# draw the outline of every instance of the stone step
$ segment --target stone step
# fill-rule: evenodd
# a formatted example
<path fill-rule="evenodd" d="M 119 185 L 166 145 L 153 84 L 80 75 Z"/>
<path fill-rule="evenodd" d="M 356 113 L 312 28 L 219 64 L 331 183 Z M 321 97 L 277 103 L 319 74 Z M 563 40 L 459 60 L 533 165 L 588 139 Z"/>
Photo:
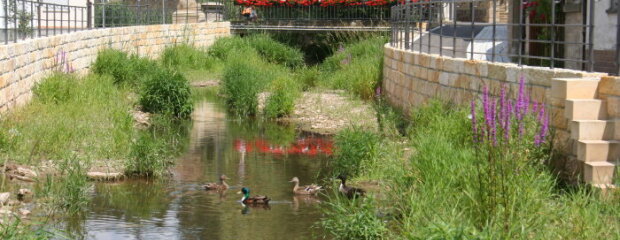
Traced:
<path fill-rule="evenodd" d="M 600 78 L 554 78 L 551 82 L 551 91 L 552 97 L 563 99 L 594 99 L 597 97 L 597 93 L 598 85 Z"/>
<path fill-rule="evenodd" d="M 616 140 L 578 140 L 577 145 L 577 157 L 579 161 L 586 162 L 591 162 L 616 161 L 620 156 L 620 141 Z"/>
<path fill-rule="evenodd" d="M 565 117 L 571 120 L 600 120 L 607 119 L 607 105 L 605 101 L 597 99 L 567 99 L 565 106 Z"/>
<path fill-rule="evenodd" d="M 616 164 L 611 162 L 603 161 L 598 161 L 596 162 L 588 162 L 584 163 L 584 172 L 583 174 L 585 182 L 596 186 L 608 186 L 613 184 L 614 177 Z"/>
<path fill-rule="evenodd" d="M 613 140 L 615 131 L 616 121 L 608 120 L 578 120 L 576 121 L 571 121 L 570 123 L 571 139 L 578 140 Z"/>

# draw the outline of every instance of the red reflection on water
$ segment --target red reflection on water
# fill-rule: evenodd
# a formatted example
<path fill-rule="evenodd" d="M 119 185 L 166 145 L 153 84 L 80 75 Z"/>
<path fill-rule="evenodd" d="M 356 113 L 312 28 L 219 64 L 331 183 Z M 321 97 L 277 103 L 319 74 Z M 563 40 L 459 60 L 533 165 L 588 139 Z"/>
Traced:
<path fill-rule="evenodd" d="M 261 153 L 282 154 L 296 154 L 315 155 L 320 154 L 331 155 L 332 153 L 333 141 L 314 137 L 310 137 L 308 138 L 301 138 L 289 145 L 278 145 L 269 143 L 266 139 L 249 140 L 239 139 L 235 140 L 234 145 L 235 149 L 239 152 L 249 152 L 256 151 Z"/>

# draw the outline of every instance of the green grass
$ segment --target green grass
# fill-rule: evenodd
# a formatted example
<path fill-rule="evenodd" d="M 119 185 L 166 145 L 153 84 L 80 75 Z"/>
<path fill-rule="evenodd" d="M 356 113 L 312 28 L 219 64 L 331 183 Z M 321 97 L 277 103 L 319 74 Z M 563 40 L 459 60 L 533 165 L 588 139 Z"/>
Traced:
<path fill-rule="evenodd" d="M 207 52 L 190 45 L 186 44 L 179 44 L 174 46 L 166 47 L 161 55 L 161 61 L 164 66 L 171 68 L 175 68 L 183 70 L 187 69 L 202 70 L 208 70 L 214 68 L 217 64 L 217 59 L 208 54 Z"/>
<path fill-rule="evenodd" d="M 346 161 L 358 167 L 358 176 L 352 182 L 371 179 L 378 180 L 380 189 L 372 193 L 377 199 L 372 204 L 374 209 L 383 209 L 389 223 L 390 234 L 405 239 L 613 239 L 620 237 L 620 194 L 601 195 L 585 186 L 579 186 L 574 190 L 559 188 L 554 175 L 539 161 L 531 160 L 520 165 L 517 171 L 502 178 L 508 184 L 508 202 L 492 204 L 480 201 L 480 169 L 485 169 L 486 161 L 480 161 L 471 142 L 471 133 L 467 110 L 435 103 L 414 111 L 411 117 L 412 125 L 405 138 L 390 137 L 378 144 L 378 154 L 373 155 L 373 159 L 355 163 L 359 157 Z M 322 224 L 344 221 L 337 224 L 347 226 L 363 220 L 351 219 L 361 206 L 330 200 L 335 210 L 328 211 Z M 350 151 L 351 147 L 336 148 L 335 157 L 352 152 L 369 152 L 364 150 Z M 348 233 L 336 232 L 335 238 L 346 238 Z M 481 222 L 480 217 L 490 212 L 489 219 Z M 399 154 L 404 148 L 410 149 L 405 156 Z M 366 140 L 366 144 L 373 145 L 374 140 Z M 375 216 L 365 216 L 370 222 Z M 340 136 L 350 134 L 345 130 Z M 352 145 L 358 141 L 353 140 L 348 141 Z M 396 124 L 388 121 L 383 124 Z M 347 228 L 355 229 L 354 225 Z M 488 210 L 495 207 L 495 211 Z"/>
<path fill-rule="evenodd" d="M 264 115 L 268 118 L 278 118 L 288 116 L 292 114 L 295 106 L 295 100 L 299 97 L 300 93 L 298 83 L 294 79 L 290 78 L 280 78 L 273 81 L 270 88 L 270 94 L 266 101 L 264 111 Z"/>
<path fill-rule="evenodd" d="M 148 79 L 144 81 L 143 85 L 140 90 L 140 104 L 143 110 L 148 112 L 155 113 L 170 114 L 176 117 L 183 118 L 189 118 L 193 110 L 193 104 L 191 100 L 191 91 L 188 80 L 180 73 L 173 70 L 163 68 L 154 71 Z"/>
<path fill-rule="evenodd" d="M 320 85 L 330 88 L 341 89 L 346 90 L 355 95 L 363 99 L 371 99 L 374 95 L 375 88 L 379 85 L 382 75 L 383 45 L 387 39 L 383 37 L 376 37 L 358 42 L 351 43 L 346 45 L 324 61 L 320 66 L 322 74 Z"/>
<path fill-rule="evenodd" d="M 110 159 L 121 159 L 129 153 L 132 133 L 132 119 L 128 112 L 131 108 L 130 92 L 116 87 L 111 77 L 92 75 L 81 78 L 70 75 L 55 74 L 45 79 L 35 87 L 33 100 L 25 107 L 13 111 L 4 118 L 0 125 L 0 129 L 8 133 L 5 137 L 5 145 L 2 149 L 10 161 L 27 164 L 35 164 L 42 160 L 57 160 L 70 158 L 75 156 L 86 161 Z"/>

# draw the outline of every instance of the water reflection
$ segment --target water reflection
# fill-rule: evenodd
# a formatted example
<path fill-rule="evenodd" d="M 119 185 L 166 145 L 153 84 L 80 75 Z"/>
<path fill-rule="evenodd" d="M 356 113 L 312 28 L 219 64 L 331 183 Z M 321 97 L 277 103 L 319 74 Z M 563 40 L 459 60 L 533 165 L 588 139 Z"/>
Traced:
<path fill-rule="evenodd" d="M 320 198 L 308 196 L 294 196 L 289 180 L 294 176 L 316 183 L 320 179 L 326 161 L 331 152 L 331 141 L 322 137 L 297 133 L 293 126 L 284 126 L 270 122 L 232 120 L 228 118 L 222 105 L 216 102 L 202 102 L 196 106 L 190 133 L 189 149 L 178 159 L 173 178 L 167 181 L 133 180 L 115 184 L 95 184 L 92 201 L 82 225 L 87 238 L 92 239 L 263 239 L 312 239 L 317 229 L 309 228 L 321 215 L 317 208 Z M 269 206 L 256 208 L 240 204 L 241 195 L 235 194 L 242 186 L 250 187 L 253 193 L 269 196 L 272 200 Z M 229 176 L 230 191 L 205 191 L 200 186 L 206 182 L 215 182 L 222 173 Z"/>

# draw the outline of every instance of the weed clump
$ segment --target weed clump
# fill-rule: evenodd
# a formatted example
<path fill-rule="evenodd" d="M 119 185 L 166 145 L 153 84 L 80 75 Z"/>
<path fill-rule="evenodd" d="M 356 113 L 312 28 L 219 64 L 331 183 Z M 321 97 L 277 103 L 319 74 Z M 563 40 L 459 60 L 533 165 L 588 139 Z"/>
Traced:
<path fill-rule="evenodd" d="M 232 36 L 234 37 L 221 38 L 217 39 L 208 49 L 208 54 L 219 59 L 226 61 L 228 57 L 232 52 L 239 51 L 251 51 L 251 47 L 248 45 L 246 40 L 238 36 Z"/>
<path fill-rule="evenodd" d="M 372 198 L 366 198 L 350 201 L 336 194 L 336 197 L 334 197 L 324 204 L 323 211 L 327 217 L 322 219 L 319 225 L 325 230 L 327 234 L 335 239 L 382 239 L 387 238 L 388 229 L 382 219 L 378 218 L 376 212 L 377 212 Z"/>
<path fill-rule="evenodd" d="M 247 43 L 253 48 L 266 60 L 273 63 L 284 65 L 284 66 L 293 68 L 302 66 L 304 64 L 303 53 L 297 49 L 293 48 L 281 43 L 276 41 L 269 36 L 270 35 L 261 34 L 259 35 L 254 35 L 248 38 Z"/>
<path fill-rule="evenodd" d="M 36 84 L 33 90 L 34 94 L 38 100 L 44 103 L 51 103 L 55 104 L 64 103 L 70 100 L 71 98 L 76 97 L 76 90 L 75 86 L 78 80 L 76 76 L 69 74 L 55 73 Z"/>
<path fill-rule="evenodd" d="M 94 73 L 102 75 L 108 75 L 112 76 L 116 84 L 127 84 L 134 87 L 138 86 L 155 71 L 159 68 L 159 67 L 155 61 L 145 58 L 141 58 L 135 55 L 130 56 L 126 53 L 122 51 L 113 49 L 104 49 L 98 53 L 98 55 L 95 61 L 92 65 L 92 69 Z"/>
<path fill-rule="evenodd" d="M 210 69 L 216 64 L 215 59 L 206 52 L 200 50 L 193 46 L 186 44 L 181 44 L 170 47 L 167 47 L 163 52 L 161 56 L 161 61 L 164 66 L 177 68 L 184 69 L 205 70 Z"/>
<path fill-rule="evenodd" d="M 267 99 L 265 104 L 264 113 L 267 118 L 278 118 L 290 115 L 293 111 L 295 106 L 295 101 L 299 94 L 299 88 L 297 84 L 294 79 L 288 78 L 280 78 L 272 82 L 271 93 Z"/>
<path fill-rule="evenodd" d="M 262 89 L 262 84 L 266 82 L 260 77 L 261 71 L 260 66 L 257 66 L 257 59 L 246 59 L 242 54 L 238 54 L 229 61 L 224 70 L 222 90 L 226 97 L 226 102 L 230 109 L 238 116 L 251 116 L 256 115 L 258 108 L 258 95 Z"/>
<path fill-rule="evenodd" d="M 376 133 L 358 128 L 349 128 L 339 132 L 335 137 L 334 142 L 335 149 L 334 158 L 332 162 L 333 170 L 336 174 L 343 174 L 351 177 L 355 176 L 362 171 L 364 167 L 371 166 L 378 156 L 381 142 L 380 138 Z"/>
<path fill-rule="evenodd" d="M 191 92 L 189 84 L 186 78 L 181 73 L 166 69 L 160 69 L 145 81 L 140 93 L 140 103 L 144 110 L 149 112 L 158 113 L 170 114 L 176 117 L 185 118 L 189 116 L 193 110 L 193 107 L 191 99 Z"/>
<path fill-rule="evenodd" d="M 320 66 L 323 72 L 322 85 L 332 88 L 347 90 L 363 99 L 371 99 L 374 95 L 374 89 L 378 86 L 381 79 L 383 52 L 383 45 L 387 39 L 383 37 L 370 38 L 370 39 L 346 45 L 338 50 L 334 55 L 327 58 Z"/>
<path fill-rule="evenodd" d="M 95 61 L 92 65 L 92 71 L 97 74 L 104 75 L 109 75 L 113 77 L 116 83 L 122 83 L 127 81 L 129 75 L 130 69 L 128 62 L 128 55 L 124 52 L 119 50 L 111 49 L 104 49 L 99 52 Z"/>

